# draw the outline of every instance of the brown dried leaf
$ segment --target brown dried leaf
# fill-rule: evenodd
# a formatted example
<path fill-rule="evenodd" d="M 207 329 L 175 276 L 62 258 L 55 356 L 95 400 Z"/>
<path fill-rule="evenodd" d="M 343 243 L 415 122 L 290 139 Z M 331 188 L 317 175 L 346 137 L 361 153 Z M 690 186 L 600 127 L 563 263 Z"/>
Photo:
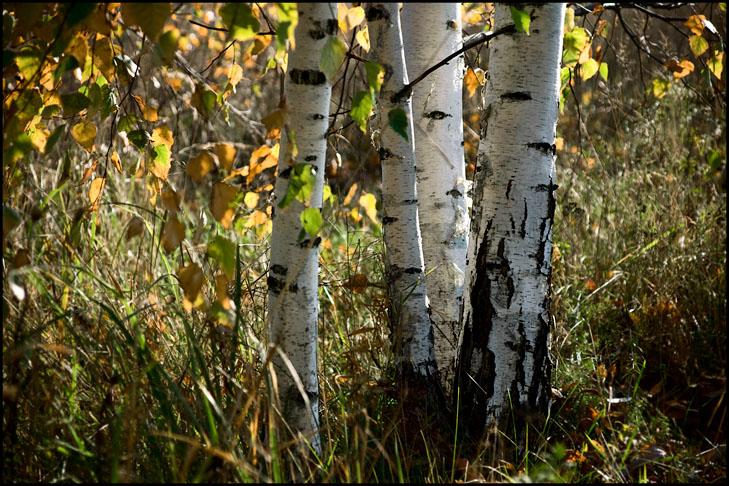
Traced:
<path fill-rule="evenodd" d="M 127 241 L 134 237 L 142 234 L 144 229 L 144 223 L 142 219 L 136 216 L 134 216 L 130 221 L 127 229 L 125 237 Z"/>
<path fill-rule="evenodd" d="M 215 219 L 226 229 L 230 227 L 234 213 L 234 210 L 230 207 L 230 203 L 234 201 L 238 192 L 238 191 L 235 187 L 222 183 L 216 183 L 213 187 L 211 195 L 211 211 Z"/>
<path fill-rule="evenodd" d="M 233 167 L 237 150 L 233 145 L 222 143 L 217 143 L 214 148 L 214 153 L 217 155 L 220 167 L 228 171 L 231 171 Z"/>
<path fill-rule="evenodd" d="M 161 194 L 162 202 L 171 213 L 178 212 L 181 198 L 175 191 L 168 187 L 166 187 L 162 190 Z"/>
<path fill-rule="evenodd" d="M 167 252 L 169 253 L 175 250 L 185 238 L 185 226 L 176 218 L 172 216 L 165 224 L 163 230 L 162 244 Z"/>
<path fill-rule="evenodd" d="M 185 299 L 192 303 L 195 302 L 204 282 L 204 276 L 200 267 L 196 263 L 191 263 L 178 270 L 177 275 L 179 279 L 181 288 L 182 288 L 185 295 Z"/>
<path fill-rule="evenodd" d="M 343 284 L 343 287 L 351 291 L 355 294 L 359 294 L 364 293 L 368 285 L 368 280 L 365 274 L 355 274 Z"/>
<path fill-rule="evenodd" d="M 186 167 L 186 173 L 196 182 L 200 182 L 212 169 L 215 165 L 215 160 L 210 152 L 204 151 L 189 161 Z"/>
<path fill-rule="evenodd" d="M 91 183 L 89 191 L 89 198 L 93 209 L 97 209 L 100 198 L 105 182 L 105 178 L 97 177 Z"/>

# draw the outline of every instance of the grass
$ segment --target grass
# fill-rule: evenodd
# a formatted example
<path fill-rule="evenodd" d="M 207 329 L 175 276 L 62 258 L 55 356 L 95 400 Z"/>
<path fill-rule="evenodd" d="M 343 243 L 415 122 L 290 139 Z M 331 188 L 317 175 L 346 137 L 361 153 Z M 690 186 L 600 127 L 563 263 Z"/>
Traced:
<path fill-rule="evenodd" d="M 9 234 L 4 254 L 3 305 L 3 470 L 8 481 L 216 482 L 321 481 L 352 482 L 541 481 L 545 482 L 712 481 L 725 477 L 725 346 L 726 333 L 725 268 L 726 191 L 708 160 L 718 151 L 725 161 L 725 119 L 715 131 L 715 121 L 696 108 L 688 93 L 675 88 L 666 99 L 619 122 L 601 117 L 596 106 L 583 107 L 591 133 L 567 136 L 558 157 L 558 199 L 554 230 L 553 314 L 554 406 L 545 428 L 528 437 L 532 448 L 487 464 L 487 446 L 467 454 L 457 432 L 407 441 L 401 426 L 406 415 L 393 389 L 380 230 L 365 219 L 356 224 L 340 202 L 327 207 L 327 239 L 321 244 L 320 335 L 319 349 L 323 454 L 306 460 L 295 454 L 296 445 L 275 441 L 282 424 L 276 412 L 264 338 L 267 241 L 250 228 L 237 238 L 236 275 L 227 290 L 236 307 L 217 320 L 202 311 L 185 309 L 176 269 L 195 260 L 212 283 L 217 265 L 205 254 L 208 241 L 227 231 L 209 217 L 201 224 L 195 195 L 182 205 L 178 218 L 190 229 L 185 251 L 164 252 L 160 240 L 164 210 L 148 210 L 146 181 L 127 175 L 110 179 L 99 213 L 78 211 L 87 201 L 73 181 L 57 187 L 55 170 L 40 159 L 31 161 L 13 204 L 23 223 Z M 125 234 L 133 216 L 144 220 L 144 234 L 127 240 Z M 203 291 L 208 306 L 215 300 L 215 287 L 209 284 Z M 79 181 L 83 167 L 75 166 L 71 180 Z M 353 284 L 356 275 L 365 276 L 367 285 Z"/>

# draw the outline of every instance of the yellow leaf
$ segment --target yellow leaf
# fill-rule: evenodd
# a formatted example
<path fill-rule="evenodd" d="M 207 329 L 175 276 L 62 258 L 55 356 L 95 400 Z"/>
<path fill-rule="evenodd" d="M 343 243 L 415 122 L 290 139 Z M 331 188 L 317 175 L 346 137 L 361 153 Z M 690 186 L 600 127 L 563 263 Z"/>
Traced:
<path fill-rule="evenodd" d="M 144 229 L 144 223 L 142 219 L 136 216 L 134 216 L 130 221 L 126 233 L 126 239 L 127 241 L 134 237 L 142 234 Z"/>
<path fill-rule="evenodd" d="M 111 82 L 114 76 L 113 58 L 114 54 L 111 43 L 108 37 L 98 34 L 93 48 L 93 63 L 101 72 L 107 80 L 109 82 Z"/>
<path fill-rule="evenodd" d="M 99 177 L 92 181 L 90 186 L 89 193 L 89 198 L 93 209 L 97 209 L 100 198 L 105 182 L 105 178 Z"/>
<path fill-rule="evenodd" d="M 185 238 L 185 226 L 176 218 L 172 216 L 165 224 L 163 230 L 162 244 L 166 252 L 169 253 L 175 250 Z"/>
<path fill-rule="evenodd" d="M 235 87 L 239 83 L 243 76 L 243 71 L 240 65 L 234 63 L 231 67 L 229 74 L 229 83 Z"/>
<path fill-rule="evenodd" d="M 368 53 L 370 49 L 370 39 L 369 35 L 368 26 L 366 25 L 358 31 L 355 38 L 359 45 Z"/>
<path fill-rule="evenodd" d="M 200 267 L 196 263 L 191 263 L 178 270 L 177 275 L 179 279 L 181 288 L 182 288 L 185 295 L 185 299 L 191 303 L 195 302 L 204 282 L 204 275 Z"/>
<path fill-rule="evenodd" d="M 277 109 L 261 120 L 267 130 L 265 139 L 269 139 L 276 140 L 280 138 L 280 132 L 285 123 L 285 117 L 283 112 L 281 109 Z"/>
<path fill-rule="evenodd" d="M 84 172 L 81 179 L 80 184 L 82 185 L 87 181 L 88 181 L 94 171 L 98 165 L 98 159 L 94 159 L 92 165 L 87 168 Z"/>
<path fill-rule="evenodd" d="M 214 153 L 217 155 L 220 166 L 227 171 L 231 171 L 234 165 L 235 157 L 237 152 L 236 148 L 232 145 L 223 143 L 215 144 Z"/>
<path fill-rule="evenodd" d="M 269 216 L 263 211 L 256 210 L 250 214 L 246 220 L 244 227 L 246 228 L 255 227 L 259 226 L 265 223 L 269 220 Z"/>
<path fill-rule="evenodd" d="M 45 129 L 37 128 L 29 135 L 31 142 L 35 149 L 42 153 L 45 153 L 45 149 L 48 137 L 50 136 L 50 131 Z"/>
<path fill-rule="evenodd" d="M 591 59 L 592 54 L 591 43 L 589 43 L 585 45 L 585 46 L 580 53 L 580 54 L 578 58 L 578 64 L 585 64 L 590 59 Z"/>
<path fill-rule="evenodd" d="M 362 217 L 359 212 L 359 207 L 355 207 L 349 212 L 349 216 L 353 223 L 358 223 L 362 218 Z"/>
<path fill-rule="evenodd" d="M 469 67 L 466 74 L 464 78 L 464 84 L 467 89 L 469 94 L 469 98 L 473 96 L 477 89 L 481 87 L 484 77 L 484 72 L 479 68 L 475 71 Z"/>
<path fill-rule="evenodd" d="M 365 13 L 363 8 L 359 6 L 351 8 L 347 12 L 347 19 L 350 29 L 355 28 L 363 22 L 365 18 Z"/>
<path fill-rule="evenodd" d="M 158 120 L 158 116 L 157 109 L 151 107 L 146 104 L 140 96 L 132 95 L 137 102 L 142 112 L 144 119 L 155 124 Z"/>
<path fill-rule="evenodd" d="M 249 166 L 245 166 L 241 168 L 233 171 L 227 176 L 221 180 L 221 182 L 225 182 L 237 176 L 241 176 L 243 177 L 247 176 L 249 171 Z"/>
<path fill-rule="evenodd" d="M 223 274 L 218 274 L 215 279 L 215 283 L 217 298 L 218 301 L 224 309 L 228 310 L 232 308 L 231 302 L 227 291 L 229 282 L 227 277 Z"/>
<path fill-rule="evenodd" d="M 151 140 L 153 146 L 157 146 L 163 144 L 167 146 L 171 152 L 171 148 L 174 143 L 174 139 L 171 129 L 166 125 L 161 125 L 153 130 Z"/>
<path fill-rule="evenodd" d="M 161 32 L 164 25 L 171 12 L 171 3 L 122 3 L 122 14 L 126 28 L 134 25 L 138 25 L 149 39 L 155 41 Z"/>
<path fill-rule="evenodd" d="M 88 51 L 88 43 L 85 36 L 79 32 L 69 43 L 67 48 L 65 52 L 70 55 L 74 57 L 78 62 L 80 66 L 84 66 L 86 59 Z"/>
<path fill-rule="evenodd" d="M 555 146 L 557 151 L 559 151 L 563 150 L 564 146 L 564 141 L 563 137 L 557 137 L 555 140 Z"/>
<path fill-rule="evenodd" d="M 266 146 L 262 146 L 251 154 L 249 166 L 249 172 L 247 178 L 247 184 L 250 184 L 256 176 L 264 170 L 276 166 L 278 163 L 278 153 L 279 145 L 277 144 L 272 148 Z M 262 158 L 264 159 L 259 163 L 258 160 Z"/>
<path fill-rule="evenodd" d="M 346 20 L 348 11 L 348 9 L 344 3 L 338 3 L 337 8 L 337 16 L 339 29 L 343 32 L 348 32 L 349 30 Z"/>
<path fill-rule="evenodd" d="M 691 15 L 688 19 L 684 24 L 684 26 L 688 27 L 693 33 L 700 36 L 704 30 L 705 26 L 703 22 L 706 18 L 704 15 Z"/>
<path fill-rule="evenodd" d="M 234 210 L 230 207 L 230 203 L 234 201 L 238 192 L 235 187 L 222 183 L 216 183 L 213 187 L 211 195 L 211 211 L 215 219 L 226 229 L 230 227 L 234 213 Z"/>
<path fill-rule="evenodd" d="M 690 47 L 695 57 L 697 58 L 706 51 L 709 47 L 708 43 L 702 36 L 698 35 L 694 35 L 689 38 Z"/>
<path fill-rule="evenodd" d="M 343 284 L 343 287 L 351 291 L 356 294 L 364 293 L 367 288 L 368 284 L 368 280 L 365 274 L 355 274 Z"/>
<path fill-rule="evenodd" d="M 168 187 L 165 187 L 161 193 L 161 197 L 164 205 L 166 206 L 169 211 L 173 213 L 178 211 L 180 203 L 181 198 L 175 191 Z"/>
<path fill-rule="evenodd" d="M 365 210 L 367 215 L 373 223 L 378 224 L 377 218 L 376 199 L 374 195 L 370 193 L 366 193 L 359 198 L 359 203 Z"/>
<path fill-rule="evenodd" d="M 349 204 L 353 198 L 357 190 L 358 186 L 357 182 L 353 183 L 344 199 L 343 204 L 345 206 Z"/>
<path fill-rule="evenodd" d="M 94 143 L 97 132 L 96 126 L 87 121 L 79 123 L 72 128 L 71 133 L 74 139 L 89 152 L 93 152 Z"/>
<path fill-rule="evenodd" d="M 712 73 L 719 79 L 721 79 L 721 75 L 723 70 L 723 64 L 724 52 L 714 51 L 714 56 L 708 61 L 708 66 Z"/>
<path fill-rule="evenodd" d="M 215 161 L 211 153 L 207 151 L 204 151 L 189 161 L 186 167 L 186 173 L 196 182 L 200 182 L 210 171 L 215 165 Z"/>
<path fill-rule="evenodd" d="M 257 206 L 259 198 L 259 194 L 257 193 L 251 192 L 247 192 L 244 198 L 244 203 L 249 209 L 253 209 Z"/>
<path fill-rule="evenodd" d="M 121 165 L 119 156 L 117 151 L 115 149 L 111 154 L 110 158 L 116 169 L 119 173 L 122 173 L 122 167 Z"/>
<path fill-rule="evenodd" d="M 671 58 L 665 65 L 673 74 L 676 80 L 680 79 L 686 76 L 691 73 L 694 69 L 694 64 L 687 60 L 681 60 L 679 63 L 675 58 Z"/>

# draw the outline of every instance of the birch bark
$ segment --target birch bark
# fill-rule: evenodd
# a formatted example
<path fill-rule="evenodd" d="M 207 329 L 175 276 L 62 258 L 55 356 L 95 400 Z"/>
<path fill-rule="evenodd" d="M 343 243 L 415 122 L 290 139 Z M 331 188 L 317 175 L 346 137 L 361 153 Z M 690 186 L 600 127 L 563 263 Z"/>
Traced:
<path fill-rule="evenodd" d="M 391 99 L 408 81 L 403 48 L 398 3 L 373 3 L 367 5 L 366 12 L 371 42 L 371 52 L 374 58 L 386 71 L 375 111 L 376 117 L 371 127 L 373 142 L 379 153 L 382 166 L 383 214 L 382 222 L 386 249 L 386 271 L 393 311 L 394 346 L 398 369 L 402 373 L 414 373 L 416 377 L 430 377 L 436 370 L 433 349 L 433 337 L 425 288 L 423 258 L 418 217 L 418 198 L 416 185 L 411 98 L 393 103 Z M 395 109 L 403 109 L 407 117 L 407 139 L 395 132 L 388 122 L 388 114 Z"/>
<path fill-rule="evenodd" d="M 488 79 L 485 89 L 473 202 L 474 207 L 469 244 L 458 374 L 461 412 L 471 430 L 485 426 L 502 426 L 514 416 L 517 428 L 547 413 L 551 393 L 550 384 L 551 366 L 549 353 L 552 226 L 555 204 L 555 131 L 558 112 L 560 62 L 565 7 L 562 3 L 521 6 L 537 17 L 531 22 L 530 37 L 521 32 L 502 35 L 491 41 Z M 509 5 L 496 6 L 495 28 L 512 23 Z"/>
<path fill-rule="evenodd" d="M 419 196 L 419 216 L 425 267 L 427 293 L 430 303 L 430 315 L 434 331 L 434 352 L 441 383 L 446 391 L 450 390 L 453 377 L 461 308 L 469 224 L 467 208 L 462 116 L 462 91 L 463 57 L 459 56 L 433 73 L 413 88 L 413 115 L 417 184 Z M 462 47 L 461 22 L 461 6 L 457 3 L 405 3 L 402 10 L 405 53 L 409 75 L 418 75 L 434 64 Z"/>
<path fill-rule="evenodd" d="M 300 379 L 299 385 L 280 353 L 276 353 L 272 361 L 276 375 L 282 416 L 292 430 L 306 437 L 317 453 L 321 452 L 319 434 L 317 356 L 318 321 L 318 239 L 306 236 L 300 241 L 299 236 L 302 230 L 301 215 L 306 206 L 297 199 L 284 208 L 274 207 L 268 283 L 269 293 L 268 333 L 269 343 L 277 346 L 287 358 Z M 275 190 L 275 198 L 278 204 L 283 200 L 294 173 L 294 164 L 309 164 L 316 172 L 316 184 L 308 202 L 308 207 L 321 208 L 325 167 L 326 143 L 331 87 L 319 67 L 320 54 L 328 36 L 337 34 L 336 8 L 334 4 L 320 3 L 300 3 L 299 18 L 295 31 L 296 49 L 290 51 L 286 78 L 285 93 L 288 103 L 288 128 L 294 135 L 298 154 L 294 156 L 288 134 L 282 130 L 280 155 Z"/>

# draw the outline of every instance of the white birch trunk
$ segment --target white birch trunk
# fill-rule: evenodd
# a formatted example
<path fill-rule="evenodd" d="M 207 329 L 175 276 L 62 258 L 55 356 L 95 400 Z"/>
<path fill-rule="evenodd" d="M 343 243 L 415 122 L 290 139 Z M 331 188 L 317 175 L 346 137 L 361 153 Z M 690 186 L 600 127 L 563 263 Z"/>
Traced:
<path fill-rule="evenodd" d="M 303 395 L 280 353 L 276 353 L 273 360 L 280 401 L 280 409 L 284 419 L 295 433 L 303 434 L 317 452 L 322 452 L 318 431 L 319 421 L 318 404 L 319 400 L 317 367 L 318 311 L 318 238 L 314 241 L 307 235 L 302 242 L 297 240 L 302 228 L 300 216 L 306 206 L 296 199 L 284 209 L 274 207 L 268 283 L 269 291 L 268 334 L 269 344 L 278 346 L 291 362 L 303 386 Z M 295 30 L 296 48 L 289 53 L 285 92 L 289 107 L 288 127 L 295 136 L 298 153 L 294 161 L 287 135 L 282 129 L 280 154 L 275 189 L 276 203 L 282 201 L 288 189 L 294 164 L 309 164 L 315 168 L 317 176 L 315 188 L 310 198 L 309 207 L 321 208 L 325 167 L 326 143 L 331 87 L 319 67 L 320 54 L 328 35 L 337 35 L 336 4 L 301 3 L 299 7 L 299 20 Z"/>
<path fill-rule="evenodd" d="M 463 141 L 462 102 L 463 56 L 436 70 L 413 88 L 413 115 L 417 184 L 419 196 L 419 215 L 425 268 L 427 273 L 426 284 L 434 333 L 434 351 L 441 382 L 445 390 L 449 392 L 453 378 L 462 299 L 469 223 L 466 198 L 466 182 Z M 417 76 L 439 61 L 462 47 L 461 20 L 461 6 L 457 3 L 405 3 L 402 10 L 403 22 L 403 35 L 408 74 Z"/>
<path fill-rule="evenodd" d="M 491 41 L 488 80 L 486 86 L 476 173 L 464 303 L 462 341 L 458 367 L 462 410 L 473 427 L 502 425 L 514 416 L 518 426 L 546 414 L 551 396 L 550 383 L 551 366 L 549 354 L 551 255 L 555 181 L 555 132 L 558 113 L 559 77 L 565 5 L 561 4 L 520 5 L 537 17 L 531 22 L 530 36 L 520 32 L 498 36 Z M 513 23 L 508 5 L 497 4 L 495 28 Z"/>
<path fill-rule="evenodd" d="M 366 11 L 371 43 L 371 52 L 374 58 L 386 71 L 375 111 L 376 119 L 372 128 L 373 141 L 379 153 L 382 166 L 383 214 L 382 222 L 386 249 L 386 269 L 393 309 L 393 322 L 396 359 L 399 371 L 408 373 L 412 370 L 416 376 L 429 377 L 436 372 L 433 350 L 433 338 L 425 289 L 423 257 L 418 219 L 418 200 L 416 185 L 411 102 L 410 98 L 394 103 L 390 99 L 408 83 L 402 40 L 398 3 L 373 3 L 367 5 Z M 402 108 L 408 116 L 407 140 L 388 126 L 388 111 Z"/>

